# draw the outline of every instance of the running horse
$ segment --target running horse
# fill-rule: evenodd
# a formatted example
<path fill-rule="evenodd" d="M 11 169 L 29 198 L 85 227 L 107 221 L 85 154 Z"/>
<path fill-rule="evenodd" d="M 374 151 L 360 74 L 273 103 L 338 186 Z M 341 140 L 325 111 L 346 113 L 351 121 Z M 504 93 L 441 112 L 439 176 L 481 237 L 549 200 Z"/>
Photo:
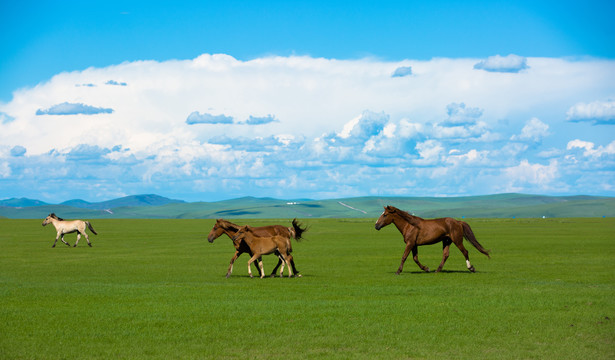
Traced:
<path fill-rule="evenodd" d="M 226 277 L 230 277 L 233 269 L 233 265 L 235 261 L 241 254 L 246 253 L 253 257 L 253 253 L 245 242 L 240 240 L 236 241 L 233 238 L 242 226 L 240 226 L 224 219 L 217 219 L 212 229 L 208 235 L 208 241 L 211 243 L 221 235 L 226 234 L 233 242 L 236 251 L 230 262 Z M 308 228 L 302 228 L 296 218 L 292 220 L 292 227 L 287 227 L 280 225 L 272 225 L 260 227 L 252 227 L 253 232 L 258 236 L 264 237 L 278 235 L 285 237 L 290 245 L 290 239 L 291 237 L 297 240 L 301 239 L 303 234 Z M 284 261 L 281 257 L 270 275 L 274 277 L 277 270 L 281 265 L 283 270 Z M 295 274 L 299 277 L 301 276 L 295 266 L 294 261 L 291 260 L 290 263 Z M 259 275 L 262 275 L 258 266 Z"/>
<path fill-rule="evenodd" d="M 449 256 L 449 248 L 452 242 L 456 245 L 465 257 L 467 267 L 470 272 L 475 272 L 475 268 L 470 263 L 467 251 L 463 244 L 464 237 L 483 254 L 490 258 L 489 251 L 484 249 L 482 245 L 478 242 L 469 225 L 465 222 L 453 219 L 451 217 L 426 220 L 408 213 L 392 206 L 385 206 L 384 211 L 375 224 L 375 229 L 378 230 L 392 223 L 394 224 L 403 236 L 406 246 L 402 258 L 401 263 L 396 273 L 398 275 L 402 272 L 403 266 L 410 252 L 412 252 L 415 263 L 425 272 L 430 272 L 429 268 L 421 264 L 418 259 L 418 254 L 417 247 L 423 245 L 429 245 L 441 242 L 443 243 L 443 258 L 436 272 L 440 272 Z"/>
<path fill-rule="evenodd" d="M 53 213 L 52 213 L 46 217 L 41 226 L 45 226 L 50 223 L 56 228 L 57 234 L 52 248 L 56 246 L 58 238 L 62 238 L 60 240 L 68 246 L 71 246 L 64 239 L 64 235 L 67 234 L 77 232 L 77 239 L 74 245 L 76 247 L 82 235 L 85 237 L 87 242 L 90 247 L 92 246 L 89 240 L 88 234 L 85 232 L 87 227 L 93 234 L 97 235 L 97 233 L 92 226 L 88 221 L 78 220 L 67 221 L 57 216 Z"/>

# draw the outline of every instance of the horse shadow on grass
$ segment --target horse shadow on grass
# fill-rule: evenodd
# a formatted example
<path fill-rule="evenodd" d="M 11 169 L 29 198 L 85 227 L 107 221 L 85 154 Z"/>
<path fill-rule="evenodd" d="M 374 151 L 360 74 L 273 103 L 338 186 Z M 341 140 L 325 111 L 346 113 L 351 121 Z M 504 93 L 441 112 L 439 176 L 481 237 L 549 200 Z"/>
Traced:
<path fill-rule="evenodd" d="M 414 270 L 412 271 L 404 271 L 399 275 L 405 275 L 403 274 L 411 275 L 409 274 L 416 275 L 423 275 L 438 274 L 434 271 L 427 272 L 420 270 Z M 473 273 L 467 270 L 441 270 L 440 273 L 448 273 L 453 274 L 457 273 L 462 274 L 467 274 L 469 275 Z M 476 271 L 476 273 L 487 273 L 484 271 Z M 396 272 L 394 271 L 387 272 L 391 274 L 396 274 Z"/>

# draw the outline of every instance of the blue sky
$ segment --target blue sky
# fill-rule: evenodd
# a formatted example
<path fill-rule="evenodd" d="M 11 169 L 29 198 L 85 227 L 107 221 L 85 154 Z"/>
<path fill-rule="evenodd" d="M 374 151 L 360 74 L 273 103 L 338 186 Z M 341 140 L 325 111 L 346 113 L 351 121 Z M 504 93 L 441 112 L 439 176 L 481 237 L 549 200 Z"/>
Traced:
<path fill-rule="evenodd" d="M 53 202 L 77 198 L 95 201 L 131 194 L 152 193 L 193 201 L 209 201 L 248 195 L 287 198 L 318 198 L 372 195 L 451 196 L 515 192 L 574 195 L 583 194 L 615 196 L 615 27 L 610 17 L 615 11 L 613 2 L 533 1 L 378 1 L 280 1 L 168 2 L 110 1 L 72 2 L 21 1 L 0 3 L 0 198 L 27 197 Z"/>

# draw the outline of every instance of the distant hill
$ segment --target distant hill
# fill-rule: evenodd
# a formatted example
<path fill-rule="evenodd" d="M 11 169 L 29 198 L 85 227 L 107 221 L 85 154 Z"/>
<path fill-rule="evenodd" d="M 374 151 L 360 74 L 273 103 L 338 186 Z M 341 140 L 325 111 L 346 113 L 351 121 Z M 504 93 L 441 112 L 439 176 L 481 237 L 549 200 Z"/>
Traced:
<path fill-rule="evenodd" d="M 10 198 L 12 199 L 0 200 L 0 206 L 13 207 L 25 207 L 36 206 L 47 205 L 47 203 L 37 200 L 30 199 L 24 198 Z"/>
<path fill-rule="evenodd" d="M 587 196 L 551 196 L 516 194 L 499 194 L 495 195 L 443 198 L 437 197 L 363 197 L 321 200 L 288 200 L 248 197 L 215 202 L 187 202 L 165 198 L 157 195 L 137 195 L 96 203 L 91 203 L 81 200 L 70 200 L 58 205 L 47 204 L 36 200 L 22 199 L 11 199 L 0 201 L 0 217 L 13 218 L 43 218 L 52 211 L 66 219 L 81 218 L 262 218 L 278 219 L 305 218 L 376 218 L 382 213 L 384 205 L 392 205 L 425 218 L 444 217 L 467 218 L 512 218 L 551 217 L 615 217 L 615 198 Z"/>
<path fill-rule="evenodd" d="M 158 206 L 176 203 L 184 203 L 184 201 L 171 199 L 153 194 L 147 194 L 145 195 L 133 195 L 107 201 L 92 203 L 80 199 L 70 200 L 60 204 L 63 205 L 87 209 L 95 209 L 99 210 L 110 209 L 120 207 L 133 207 L 154 206 Z"/>

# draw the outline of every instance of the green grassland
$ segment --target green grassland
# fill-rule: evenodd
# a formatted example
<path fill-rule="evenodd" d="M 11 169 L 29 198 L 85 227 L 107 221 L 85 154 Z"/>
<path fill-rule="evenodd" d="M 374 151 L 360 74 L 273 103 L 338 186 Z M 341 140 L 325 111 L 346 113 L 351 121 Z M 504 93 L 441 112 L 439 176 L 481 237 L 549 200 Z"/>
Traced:
<path fill-rule="evenodd" d="M 101 219 L 91 221 L 99 236 L 91 235 L 92 249 L 82 239 L 78 247 L 70 248 L 60 243 L 52 249 L 55 229 L 41 226 L 42 220 L 0 220 L 0 359 L 336 359 L 615 359 L 615 218 L 520 219 L 468 219 L 479 241 L 493 253 L 490 260 L 467 243 L 476 273 L 469 273 L 460 251 L 453 249 L 442 273 L 422 273 L 410 258 L 400 276 L 395 275 L 404 248 L 400 233 L 391 226 L 376 232 L 373 219 L 303 219 L 310 228 L 304 241 L 293 243 L 295 262 L 304 277 L 251 279 L 247 275 L 247 254 L 237 259 L 232 277 L 224 278 L 234 248 L 224 235 L 211 244 L 205 240 L 214 220 L 163 219 L 153 220 Z M 440 244 L 419 248 L 421 262 L 433 269 L 441 260 Z M 290 224 L 289 220 L 237 220 L 257 226 L 271 223 Z M 270 272 L 277 261 L 273 256 L 265 256 L 265 272 Z M 65 238 L 73 244 L 76 237 L 73 233 Z"/>

